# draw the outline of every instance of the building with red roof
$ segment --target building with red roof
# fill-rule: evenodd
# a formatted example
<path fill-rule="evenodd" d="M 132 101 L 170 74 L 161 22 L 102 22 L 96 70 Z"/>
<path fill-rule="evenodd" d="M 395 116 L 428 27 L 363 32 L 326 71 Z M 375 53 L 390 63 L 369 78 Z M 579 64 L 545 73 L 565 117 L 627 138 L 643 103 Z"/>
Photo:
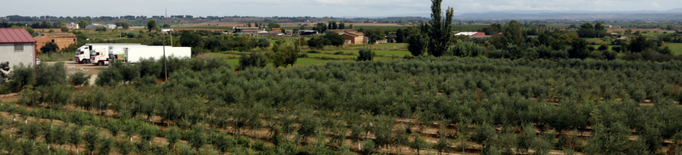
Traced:
<path fill-rule="evenodd" d="M 20 64 L 29 65 L 34 65 L 36 62 L 36 40 L 30 35 L 26 29 L 22 28 L 0 28 L 0 62 L 10 62 L 10 65 L 15 66 Z"/>
<path fill-rule="evenodd" d="M 461 36 L 476 37 L 487 37 L 484 32 L 458 32 L 460 33 L 456 33 L 455 36 Z"/>

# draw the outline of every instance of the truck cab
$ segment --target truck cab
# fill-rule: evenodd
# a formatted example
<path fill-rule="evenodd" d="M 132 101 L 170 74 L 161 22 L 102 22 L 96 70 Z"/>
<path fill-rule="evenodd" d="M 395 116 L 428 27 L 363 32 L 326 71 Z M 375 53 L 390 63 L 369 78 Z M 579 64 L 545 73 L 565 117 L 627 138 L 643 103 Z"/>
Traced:
<path fill-rule="evenodd" d="M 100 65 L 100 66 L 104 65 L 108 65 L 109 52 L 108 52 L 111 47 L 112 46 L 94 46 L 96 47 L 92 47 L 90 54 L 90 61 L 95 65 Z"/>
<path fill-rule="evenodd" d="M 86 44 L 78 48 L 75 52 L 75 61 L 78 63 L 91 63 L 98 64 L 98 61 L 92 60 L 92 56 L 97 54 L 92 51 L 100 49 L 100 52 L 102 52 L 108 48 L 130 46 L 138 46 L 142 44 L 136 43 L 93 43 L 91 44 Z M 105 57 L 109 57 L 109 54 L 105 54 L 104 58 Z M 103 59 L 106 61 L 106 58 Z"/>
<path fill-rule="evenodd" d="M 91 53 L 91 57 L 90 59 L 94 65 L 105 65 L 105 62 L 107 62 L 107 58 L 105 57 L 104 56 L 104 51 L 97 50 L 93 50 Z"/>
<path fill-rule="evenodd" d="M 84 45 L 77 49 L 75 53 L 75 61 L 78 63 L 86 63 L 90 62 L 90 49 L 93 47 L 90 45 Z"/>

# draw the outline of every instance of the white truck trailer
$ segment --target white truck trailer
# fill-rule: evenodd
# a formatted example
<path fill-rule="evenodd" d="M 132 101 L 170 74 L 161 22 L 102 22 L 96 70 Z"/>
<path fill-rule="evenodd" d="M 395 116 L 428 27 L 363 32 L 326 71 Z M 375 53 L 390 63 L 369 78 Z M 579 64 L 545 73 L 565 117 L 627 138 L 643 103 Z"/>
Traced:
<path fill-rule="evenodd" d="M 98 48 L 103 47 L 101 48 L 106 48 L 106 46 L 117 46 L 115 47 L 121 46 L 140 45 L 142 45 L 139 43 L 94 43 L 90 44 L 86 44 L 78 48 L 75 52 L 75 61 L 78 63 L 86 63 L 93 62 L 89 59 L 91 59 L 91 53 L 93 49 L 94 48 Z"/>
<path fill-rule="evenodd" d="M 135 46 L 147 47 L 144 45 L 110 45 L 111 46 L 107 46 L 104 48 L 100 48 L 100 46 L 93 46 L 93 50 L 91 50 L 91 57 L 90 59 L 94 65 L 108 65 L 109 61 L 117 58 L 120 59 L 125 59 L 125 54 L 124 49 L 130 47 L 137 47 Z"/>
<path fill-rule="evenodd" d="M 153 58 L 157 60 L 163 58 L 164 52 L 164 46 L 131 46 L 129 47 L 123 48 L 125 55 L 125 62 L 130 63 L 137 63 L 142 59 L 146 59 Z M 165 53 L 166 57 L 189 58 L 191 58 L 191 47 L 175 47 L 165 46 Z"/>

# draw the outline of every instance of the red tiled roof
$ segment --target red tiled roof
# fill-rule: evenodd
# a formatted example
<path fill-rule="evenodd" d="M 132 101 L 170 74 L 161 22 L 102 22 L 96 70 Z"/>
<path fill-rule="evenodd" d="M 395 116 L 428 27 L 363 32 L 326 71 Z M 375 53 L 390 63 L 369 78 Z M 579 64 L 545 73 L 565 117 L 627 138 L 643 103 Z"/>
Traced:
<path fill-rule="evenodd" d="M 28 32 L 26 29 L 22 28 L 0 28 L 0 43 L 35 43 L 36 41 Z"/>
<path fill-rule="evenodd" d="M 485 36 L 485 33 L 481 32 L 478 32 L 472 35 L 474 37 L 481 36 Z"/>

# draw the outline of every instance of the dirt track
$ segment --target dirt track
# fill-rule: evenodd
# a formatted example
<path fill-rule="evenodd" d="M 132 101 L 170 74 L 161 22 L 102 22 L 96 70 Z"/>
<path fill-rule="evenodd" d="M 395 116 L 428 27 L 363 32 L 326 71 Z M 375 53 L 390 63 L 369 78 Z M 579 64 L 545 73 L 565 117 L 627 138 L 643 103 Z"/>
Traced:
<path fill-rule="evenodd" d="M 68 61 L 64 62 L 67 69 L 67 72 L 69 76 L 77 72 L 84 72 L 88 75 L 91 75 L 91 78 L 89 80 L 90 85 L 94 85 L 96 78 L 97 80 L 97 74 L 104 68 L 109 67 L 107 66 L 96 66 L 92 64 L 89 63 L 79 64 L 73 61 Z M 52 64 L 57 63 L 55 62 L 47 62 L 45 63 Z"/>

